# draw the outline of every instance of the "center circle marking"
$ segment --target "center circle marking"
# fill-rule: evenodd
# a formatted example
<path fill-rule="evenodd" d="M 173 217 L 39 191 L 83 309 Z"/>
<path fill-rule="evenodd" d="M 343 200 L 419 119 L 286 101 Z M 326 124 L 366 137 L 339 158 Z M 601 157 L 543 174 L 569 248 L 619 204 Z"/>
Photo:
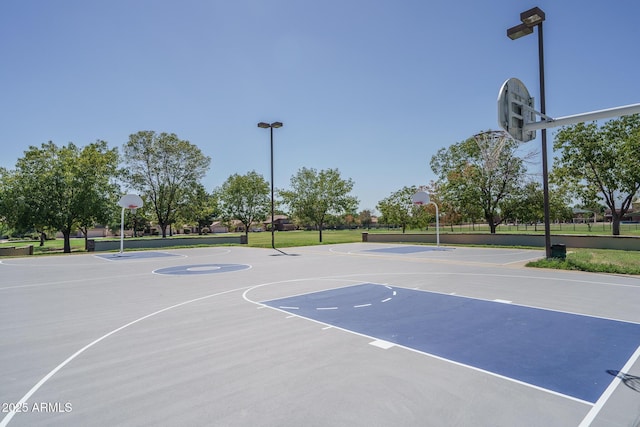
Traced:
<path fill-rule="evenodd" d="M 166 275 L 192 275 L 213 274 L 244 270 L 250 268 L 250 266 L 245 264 L 202 264 L 198 265 L 189 265 L 170 267 L 155 270 L 154 273 Z"/>
<path fill-rule="evenodd" d="M 221 269 L 221 266 L 217 266 L 213 265 L 215 266 L 196 266 L 188 268 L 187 271 L 192 272 L 197 272 L 212 271 Z"/>

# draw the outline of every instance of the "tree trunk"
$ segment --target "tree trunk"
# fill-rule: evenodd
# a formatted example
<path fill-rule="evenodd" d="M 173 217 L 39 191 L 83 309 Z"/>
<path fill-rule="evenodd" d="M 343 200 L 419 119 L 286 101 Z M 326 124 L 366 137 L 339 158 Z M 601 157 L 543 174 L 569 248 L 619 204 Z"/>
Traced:
<path fill-rule="evenodd" d="M 494 216 L 493 215 L 486 212 L 485 213 L 485 219 L 488 224 L 490 228 L 490 232 L 491 234 L 495 234 L 497 225 L 494 220 Z"/>
<path fill-rule="evenodd" d="M 88 248 L 88 227 L 80 227 L 80 230 L 83 234 L 85 243 L 84 247 L 86 251 Z"/>
<path fill-rule="evenodd" d="M 612 215 L 612 235 L 616 236 L 620 235 L 620 217 L 617 215 Z"/>
<path fill-rule="evenodd" d="M 491 234 L 495 234 L 496 233 L 497 225 L 493 221 L 489 221 L 490 231 Z"/>
<path fill-rule="evenodd" d="M 70 238 L 70 230 L 62 230 L 63 235 L 64 239 L 64 248 L 63 252 L 66 253 L 71 253 Z"/>
<path fill-rule="evenodd" d="M 40 242 L 39 246 L 42 247 L 44 246 L 44 241 L 45 243 L 46 236 L 45 232 L 40 232 Z"/>

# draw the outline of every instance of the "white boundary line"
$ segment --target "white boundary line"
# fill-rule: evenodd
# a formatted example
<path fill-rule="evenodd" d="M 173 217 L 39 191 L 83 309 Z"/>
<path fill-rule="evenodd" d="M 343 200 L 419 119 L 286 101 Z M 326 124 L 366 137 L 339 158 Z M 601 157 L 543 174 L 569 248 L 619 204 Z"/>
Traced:
<path fill-rule="evenodd" d="M 83 353 L 92 347 L 109 337 L 131 326 L 162 313 L 196 302 L 230 293 L 246 290 L 268 285 L 275 284 L 300 281 L 300 279 L 288 280 L 264 283 L 263 284 L 246 286 L 199 297 L 166 307 L 139 318 L 111 331 L 104 335 L 96 339 L 71 355 L 47 374 L 39 381 L 16 403 L 15 407 L 20 408 L 34 394 L 52 377 L 59 371 Z M 6 427 L 17 412 L 15 409 L 8 413 L 0 422 L 0 427 Z M 323 278 L 313 278 L 311 279 L 301 279 L 303 280 L 315 280 Z M 245 298 L 244 299 L 252 303 L 258 304 Z M 341 279 L 348 281 L 354 281 L 347 279 Z M 264 308 L 269 306 L 262 305 Z M 323 279 L 327 281 L 332 279 Z"/>
<path fill-rule="evenodd" d="M 87 350 L 109 337 L 131 326 L 157 315 L 170 310 L 210 298 L 239 291 L 250 287 L 245 287 L 224 291 L 185 301 L 156 311 L 132 321 L 96 339 L 80 349 L 66 359 L 52 370 L 39 381 L 16 403 L 15 407 L 19 408 L 28 401 L 31 396 L 35 393 L 53 376 L 76 358 Z M 7 413 L 0 423 L 0 427 L 6 427 L 16 413 L 15 409 Z"/>
<path fill-rule="evenodd" d="M 579 425 L 578 427 L 589 427 L 594 420 L 618 386 L 623 381 L 618 377 L 616 376 L 611 383 L 585 417 Z M 638 359 L 640 356 L 640 347 L 638 347 L 631 357 L 623 367 L 620 372 L 627 373 Z"/>

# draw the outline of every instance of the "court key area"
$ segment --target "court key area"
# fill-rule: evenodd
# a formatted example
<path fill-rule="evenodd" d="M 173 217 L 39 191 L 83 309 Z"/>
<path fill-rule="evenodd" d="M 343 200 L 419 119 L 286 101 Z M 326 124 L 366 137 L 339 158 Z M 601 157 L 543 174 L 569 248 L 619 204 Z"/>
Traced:
<path fill-rule="evenodd" d="M 365 283 L 353 286 L 264 302 L 264 304 L 313 320 L 395 344 L 516 380 L 586 402 L 595 403 L 612 381 L 612 376 L 606 371 L 612 367 L 622 368 L 640 345 L 640 324 L 631 323 L 515 305 L 502 301 L 488 301 L 458 296 Z"/>

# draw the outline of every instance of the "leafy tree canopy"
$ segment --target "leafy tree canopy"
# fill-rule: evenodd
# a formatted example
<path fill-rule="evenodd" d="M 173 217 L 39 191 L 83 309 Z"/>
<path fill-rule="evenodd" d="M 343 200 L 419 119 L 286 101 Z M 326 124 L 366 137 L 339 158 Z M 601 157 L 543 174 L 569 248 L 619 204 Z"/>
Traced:
<path fill-rule="evenodd" d="M 612 231 L 613 235 L 619 235 L 621 221 L 640 191 L 640 128 L 640 115 L 635 114 L 606 122 L 601 128 L 595 122 L 578 124 L 562 128 L 557 134 L 554 141 L 554 149 L 560 154 L 555 158 L 553 177 L 555 181 L 562 183 L 585 204 L 590 205 L 597 204 L 598 199 L 604 200 L 604 202 L 611 211 L 613 222 Z"/>
<path fill-rule="evenodd" d="M 307 221 L 316 226 L 319 232 L 319 241 L 322 242 L 322 230 L 327 214 L 355 213 L 358 203 L 358 199 L 350 194 L 354 184 L 351 179 L 342 179 L 338 169 L 329 169 L 318 171 L 312 168 L 302 168 L 290 180 L 290 190 L 279 190 L 278 194 L 290 209 L 291 213 L 303 222 Z"/>
<path fill-rule="evenodd" d="M 390 225 L 399 225 L 404 233 L 407 227 L 411 225 L 415 215 L 419 212 L 415 207 L 413 203 L 412 196 L 418 191 L 418 187 L 414 186 L 405 186 L 379 202 L 376 207 L 381 213 L 383 222 Z"/>
<path fill-rule="evenodd" d="M 70 235 L 73 230 L 80 228 L 85 230 L 97 222 L 107 221 L 110 210 L 114 203 L 119 188 L 113 183 L 117 175 L 118 157 L 117 149 L 108 149 L 106 141 L 98 141 L 81 148 L 70 142 L 67 146 L 59 147 L 51 141 L 38 147 L 31 146 L 17 162 L 15 171 L 4 174 L 3 185 L 4 200 L 11 200 L 9 209 L 9 203 L 3 203 L 5 218 L 15 227 L 21 229 L 33 229 L 43 233 L 47 230 L 56 230 L 62 232 L 64 239 L 64 252 L 70 252 Z"/>
<path fill-rule="evenodd" d="M 442 201 L 448 203 L 464 216 L 464 211 L 475 212 L 480 211 L 488 224 L 492 233 L 508 214 L 504 201 L 513 195 L 524 178 L 525 170 L 523 159 L 517 155 L 518 143 L 502 131 L 487 131 L 440 150 L 431 159 L 431 168 L 438 177 L 437 183 Z"/>
<path fill-rule="evenodd" d="M 215 192 L 219 199 L 222 213 L 228 219 L 236 219 L 242 222 L 245 227 L 245 234 L 248 234 L 251 224 L 257 221 L 263 221 L 267 216 L 270 211 L 270 189 L 269 185 L 262 176 L 254 171 L 252 171 L 244 175 L 235 174 L 229 177 L 221 187 Z"/>
<path fill-rule="evenodd" d="M 151 202 L 159 225 L 162 232 L 162 237 L 166 237 L 167 226 L 175 221 L 178 213 L 182 205 L 187 202 L 188 196 L 206 173 L 209 167 L 211 159 L 203 154 L 199 148 L 188 141 L 179 139 L 175 133 L 163 133 L 157 134 L 153 131 L 141 131 L 135 134 L 130 135 L 129 140 L 124 147 L 124 156 L 127 172 L 127 182 L 133 188 L 143 193 L 146 200 Z"/>

